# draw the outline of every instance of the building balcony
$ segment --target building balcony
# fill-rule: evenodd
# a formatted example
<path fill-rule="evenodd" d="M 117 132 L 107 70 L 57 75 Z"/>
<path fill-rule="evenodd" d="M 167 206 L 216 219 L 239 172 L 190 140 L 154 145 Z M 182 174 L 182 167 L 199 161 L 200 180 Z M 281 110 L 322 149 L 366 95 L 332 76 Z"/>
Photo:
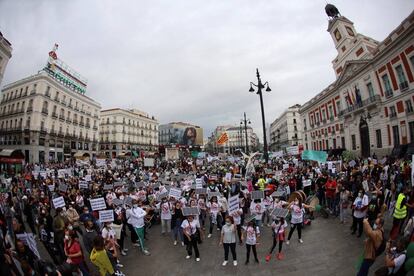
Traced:
<path fill-rule="evenodd" d="M 48 115 L 48 109 L 44 108 L 43 108 L 41 113 L 45 115 Z"/>
<path fill-rule="evenodd" d="M 52 118 L 58 118 L 58 116 L 56 112 L 52 112 L 52 116 L 51 114 Z"/>
<path fill-rule="evenodd" d="M 72 120 L 69 118 L 67 118 L 66 121 L 66 123 L 70 123 L 68 124 L 72 123 Z"/>
<path fill-rule="evenodd" d="M 64 135 L 63 131 L 59 131 L 58 134 L 59 137 L 64 137 Z"/>
<path fill-rule="evenodd" d="M 414 110 L 410 110 L 406 109 L 405 111 L 407 115 L 409 115 L 414 114 Z"/>
<path fill-rule="evenodd" d="M 46 97 L 50 98 L 51 96 L 51 95 L 48 91 L 46 94 L 45 92 L 45 97 Z"/>
<path fill-rule="evenodd" d="M 85 125 L 83 121 L 81 121 L 80 123 L 79 121 L 79 126 L 84 127 L 84 125 Z"/>
<path fill-rule="evenodd" d="M 77 119 L 74 119 L 73 122 L 74 125 L 78 125 L 78 123 Z"/>
<path fill-rule="evenodd" d="M 64 115 L 59 115 L 59 120 L 64 121 L 65 121 Z"/>
<path fill-rule="evenodd" d="M 32 95 L 36 94 L 36 90 L 34 89 L 30 91 L 30 95 Z"/>
<path fill-rule="evenodd" d="M 86 122 L 85 127 L 89 129 L 90 128 L 90 124 L 88 122 L 87 124 Z"/>
<path fill-rule="evenodd" d="M 97 119 L 99 118 L 97 114 L 94 114 L 93 117 Z"/>
<path fill-rule="evenodd" d="M 74 109 L 75 111 L 79 111 L 79 107 L 75 106 Z"/>
<path fill-rule="evenodd" d="M 67 104 L 65 100 L 62 100 L 61 103 L 62 105 L 66 106 Z"/>
<path fill-rule="evenodd" d="M 40 129 L 40 134 L 45 135 L 47 133 L 47 129 L 43 127 L 41 128 Z"/>
<path fill-rule="evenodd" d="M 392 97 L 393 95 L 393 91 L 390 89 L 386 90 L 385 91 L 385 96 L 387 99 Z"/>
<path fill-rule="evenodd" d="M 98 127 L 97 126 L 93 126 L 93 130 L 97 131 L 98 129 Z"/>
<path fill-rule="evenodd" d="M 59 98 L 55 97 L 54 100 L 55 102 L 60 103 L 60 102 Z"/>
<path fill-rule="evenodd" d="M 57 134 L 56 130 L 52 129 L 49 131 L 49 135 L 53 135 L 51 136 L 57 135 Z"/>
<path fill-rule="evenodd" d="M 390 119 L 394 119 L 397 118 L 397 113 L 390 113 Z"/>
<path fill-rule="evenodd" d="M 33 111 L 33 107 L 31 106 L 27 107 L 26 113 L 27 112 L 28 113 Z"/>
<path fill-rule="evenodd" d="M 368 97 L 370 98 L 364 100 L 349 107 L 339 112 L 339 116 L 344 116 L 352 114 L 353 112 L 362 111 L 362 109 L 365 107 L 369 107 L 378 104 L 380 101 L 380 96 L 378 95 L 374 95 L 376 96 Z"/>
<path fill-rule="evenodd" d="M 73 105 L 70 103 L 69 102 L 68 107 L 73 109 Z"/>

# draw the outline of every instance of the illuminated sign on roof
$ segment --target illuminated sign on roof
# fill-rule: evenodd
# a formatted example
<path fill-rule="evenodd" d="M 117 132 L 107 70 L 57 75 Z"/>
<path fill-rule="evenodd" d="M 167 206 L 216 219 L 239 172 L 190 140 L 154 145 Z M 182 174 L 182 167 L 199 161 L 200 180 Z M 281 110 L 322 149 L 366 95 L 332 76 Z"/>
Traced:
<path fill-rule="evenodd" d="M 81 76 L 81 75 L 71 68 L 65 63 L 58 58 L 56 52 L 58 46 L 56 43 L 53 48 L 49 53 L 49 56 L 47 64 L 44 70 L 49 73 L 52 77 L 65 86 L 71 90 L 78 93 L 85 94 L 87 85 L 87 79 Z"/>

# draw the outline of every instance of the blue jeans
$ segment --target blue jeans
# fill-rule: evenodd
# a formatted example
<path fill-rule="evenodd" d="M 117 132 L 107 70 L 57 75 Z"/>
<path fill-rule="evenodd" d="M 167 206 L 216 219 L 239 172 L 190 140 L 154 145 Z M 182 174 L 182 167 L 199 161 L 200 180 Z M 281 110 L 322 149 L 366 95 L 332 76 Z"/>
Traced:
<path fill-rule="evenodd" d="M 372 265 L 374 262 L 374 260 L 372 260 L 364 259 L 362 263 L 359 271 L 357 275 L 358 276 L 368 276 L 369 270 L 369 269 Z"/>
<path fill-rule="evenodd" d="M 183 222 L 179 219 L 177 219 L 173 229 L 173 234 L 174 240 L 178 240 L 178 237 L 182 243 L 184 241 L 183 236 L 183 231 L 181 227 L 181 222 Z"/>

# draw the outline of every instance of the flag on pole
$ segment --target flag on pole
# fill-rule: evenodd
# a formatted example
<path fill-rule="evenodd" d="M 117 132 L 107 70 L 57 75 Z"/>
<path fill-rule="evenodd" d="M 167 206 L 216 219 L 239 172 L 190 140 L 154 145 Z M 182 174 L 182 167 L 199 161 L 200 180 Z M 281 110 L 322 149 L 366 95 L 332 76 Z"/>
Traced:
<path fill-rule="evenodd" d="M 228 136 L 226 132 L 224 132 L 224 134 L 223 132 L 217 141 L 217 144 L 220 145 L 221 145 L 225 144 L 228 140 Z"/>

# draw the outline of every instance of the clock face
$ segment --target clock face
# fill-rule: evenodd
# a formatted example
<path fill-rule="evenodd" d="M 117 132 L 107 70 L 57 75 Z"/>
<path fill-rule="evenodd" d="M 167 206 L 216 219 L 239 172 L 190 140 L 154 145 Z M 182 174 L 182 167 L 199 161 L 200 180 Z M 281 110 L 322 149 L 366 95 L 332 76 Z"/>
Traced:
<path fill-rule="evenodd" d="M 336 29 L 334 33 L 336 39 L 338 42 L 341 38 L 341 35 L 339 31 Z"/>
<path fill-rule="evenodd" d="M 346 29 L 349 35 L 351 36 L 355 36 L 355 35 L 353 31 L 350 27 L 346 27 Z"/>

